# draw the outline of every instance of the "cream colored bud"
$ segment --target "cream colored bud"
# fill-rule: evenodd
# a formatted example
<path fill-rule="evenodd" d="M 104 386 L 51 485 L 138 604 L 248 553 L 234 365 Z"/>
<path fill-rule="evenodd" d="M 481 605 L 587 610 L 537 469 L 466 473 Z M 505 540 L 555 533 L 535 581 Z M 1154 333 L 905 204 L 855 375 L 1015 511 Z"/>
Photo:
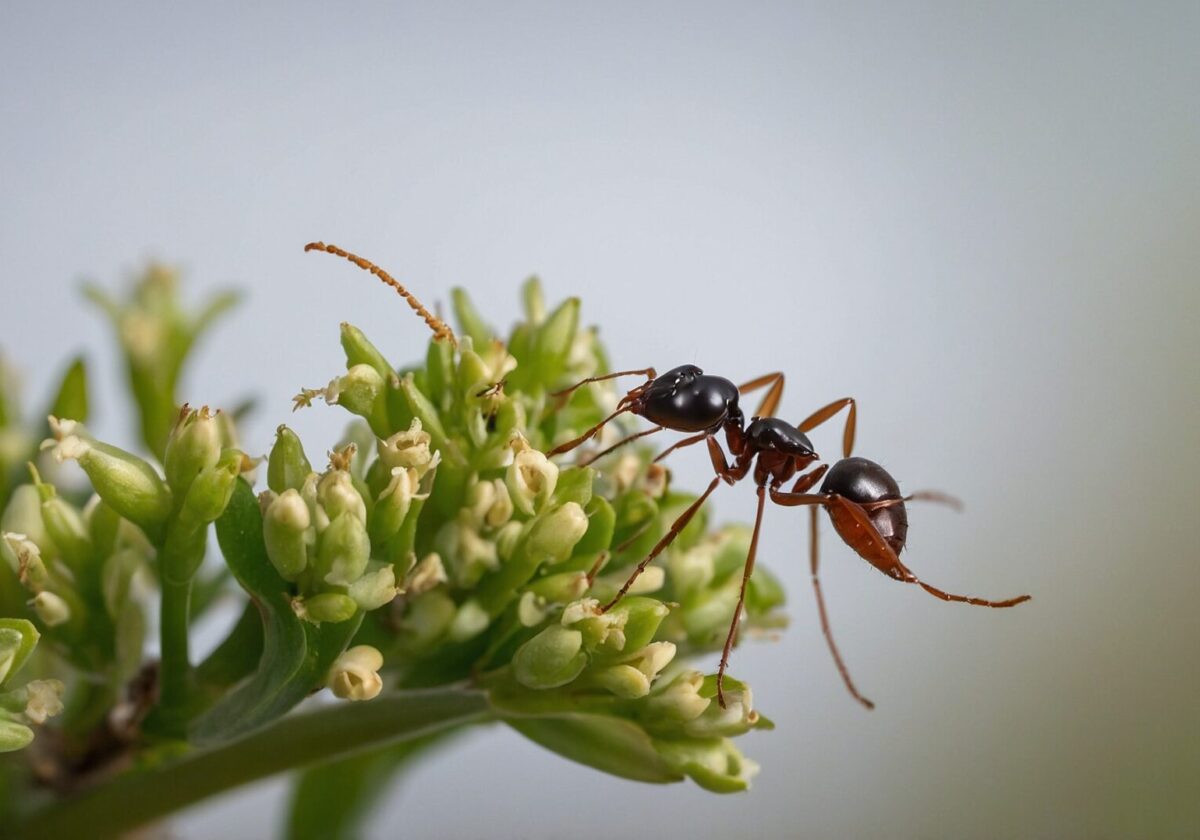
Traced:
<path fill-rule="evenodd" d="M 4 532 L 3 536 L 8 552 L 10 562 L 16 562 L 13 570 L 22 584 L 32 592 L 40 592 L 48 583 L 48 572 L 42 559 L 39 547 L 23 533 Z"/>
<path fill-rule="evenodd" d="M 366 510 L 365 503 L 355 486 L 349 471 L 334 468 L 322 476 L 317 486 L 317 498 L 330 520 L 336 519 L 342 512 L 348 512 L 362 523 L 366 523 Z"/>
<path fill-rule="evenodd" d="M 25 687 L 27 702 L 24 714 L 29 721 L 35 724 L 42 724 L 49 718 L 62 713 L 64 707 L 61 699 L 64 691 L 64 685 L 62 681 L 55 679 L 31 680 Z"/>
<path fill-rule="evenodd" d="M 384 440 L 379 440 L 377 444 L 378 455 L 381 461 L 390 469 L 402 468 L 407 469 L 416 469 L 418 479 L 434 465 L 434 454 L 431 450 L 431 436 L 423 428 L 419 418 L 414 418 L 408 430 L 399 432 Z"/>
<path fill-rule="evenodd" d="M 601 612 L 599 602 L 593 598 L 585 598 L 567 605 L 564 609 L 561 619 L 561 625 L 580 631 L 583 635 L 584 643 L 590 650 L 603 645 L 607 648 L 620 651 L 625 647 L 625 626 L 630 614 L 626 611 Z"/>
<path fill-rule="evenodd" d="M 530 551 L 548 554 L 551 562 L 560 562 L 570 557 L 572 550 L 586 532 L 588 527 L 588 518 L 582 507 L 577 502 L 567 502 L 548 515 L 537 521 L 528 537 Z"/>
<path fill-rule="evenodd" d="M 29 602 L 34 611 L 44 624 L 49 627 L 54 627 L 65 623 L 70 620 L 71 614 L 70 608 L 64 599 L 50 591 L 46 590 L 39 593 Z"/>
<path fill-rule="evenodd" d="M 409 573 L 405 581 L 406 592 L 411 595 L 418 595 L 428 591 L 448 580 L 443 563 L 439 554 L 433 552 L 422 558 Z"/>
<path fill-rule="evenodd" d="M 675 678 L 665 689 L 655 692 L 646 702 L 647 712 L 665 717 L 672 720 L 684 722 L 694 720 L 704 713 L 714 701 L 699 694 L 704 682 L 704 675 L 697 671 L 686 671 Z"/>
<path fill-rule="evenodd" d="M 518 434 L 510 445 L 514 451 L 514 458 L 506 473 L 506 482 L 513 505 L 529 516 L 540 510 L 553 493 L 557 483 L 559 471 L 558 467 L 541 452 L 530 447 L 526 440 Z"/>
<path fill-rule="evenodd" d="M 382 680 L 378 672 L 383 666 L 383 657 L 379 650 L 369 645 L 360 645 L 348 649 L 337 658 L 330 670 L 327 684 L 334 695 L 341 699 L 354 701 L 369 700 L 377 696 L 382 690 Z"/>

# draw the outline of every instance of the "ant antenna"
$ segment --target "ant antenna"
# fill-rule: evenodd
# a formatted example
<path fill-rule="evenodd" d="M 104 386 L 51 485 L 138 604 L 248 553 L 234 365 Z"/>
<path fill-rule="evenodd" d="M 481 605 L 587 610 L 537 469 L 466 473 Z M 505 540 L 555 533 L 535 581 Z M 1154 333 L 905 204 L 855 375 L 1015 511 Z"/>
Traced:
<path fill-rule="evenodd" d="M 318 241 L 309 243 L 304 248 L 305 252 L 316 250 L 326 252 L 343 258 L 374 275 L 387 285 L 395 289 L 434 332 L 435 338 L 448 340 L 452 346 L 457 346 L 456 336 L 447 324 L 424 307 L 417 298 L 379 266 L 355 254 L 346 251 L 334 245 Z"/>

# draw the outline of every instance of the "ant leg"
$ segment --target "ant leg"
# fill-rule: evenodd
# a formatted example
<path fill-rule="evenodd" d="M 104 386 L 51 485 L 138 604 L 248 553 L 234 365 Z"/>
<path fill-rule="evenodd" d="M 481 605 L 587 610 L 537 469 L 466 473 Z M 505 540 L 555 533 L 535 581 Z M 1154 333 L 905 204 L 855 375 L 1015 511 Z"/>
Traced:
<path fill-rule="evenodd" d="M 770 387 L 754 415 L 761 417 L 773 417 L 781 399 L 785 380 L 783 372 L 774 372 L 757 378 L 738 386 L 738 391 L 743 394 L 751 392 L 765 386 L 769 385 Z"/>
<path fill-rule="evenodd" d="M 644 437 L 662 431 L 664 427 L 657 426 L 650 429 L 637 432 L 629 435 L 598 453 L 578 462 L 577 466 L 587 466 L 618 448 L 639 438 Z"/>
<path fill-rule="evenodd" d="M 570 451 L 588 440 L 592 437 L 609 422 L 621 414 L 630 410 L 626 404 L 617 409 L 610 415 L 578 437 L 572 440 L 562 444 L 547 452 L 547 456 L 552 456 Z"/>
<path fill-rule="evenodd" d="M 955 497 L 938 491 L 918 491 L 902 498 L 881 500 L 874 502 L 859 503 L 860 507 L 867 511 L 871 511 L 894 506 L 909 501 L 928 501 L 946 505 L 958 511 L 964 509 L 961 501 Z"/>
<path fill-rule="evenodd" d="M 807 432 L 823 423 L 838 413 L 843 408 L 849 405 L 849 411 L 845 423 L 843 437 L 843 445 L 844 457 L 850 457 L 855 437 L 856 425 L 856 403 L 854 398 L 847 397 L 833 402 L 819 409 L 798 424 L 797 428 L 802 432 Z"/>
<path fill-rule="evenodd" d="M 848 690 L 855 699 L 868 709 L 874 709 L 874 703 L 860 694 L 853 682 L 833 638 L 818 576 L 819 560 L 818 546 L 819 538 L 818 507 L 810 507 L 810 560 L 811 576 L 819 613 L 821 628 L 838 670 Z"/>
<path fill-rule="evenodd" d="M 673 444 L 655 457 L 652 463 L 657 463 L 661 461 L 674 451 L 697 443 L 709 436 L 709 432 L 704 432 L 683 439 Z"/>
<path fill-rule="evenodd" d="M 644 375 L 651 381 L 657 377 L 655 369 L 651 366 L 650 368 L 621 371 L 599 376 L 586 378 L 572 386 L 557 392 L 553 392 L 548 396 L 559 398 L 564 398 L 568 396 L 576 390 L 584 385 L 596 382 L 608 380 L 628 375 Z"/>
<path fill-rule="evenodd" d="M 1005 608 L 1012 607 L 1024 602 L 1031 600 L 1031 595 L 1024 595 L 1009 599 L 996 601 L 949 593 L 928 584 L 914 577 L 908 582 L 917 584 L 932 595 L 944 601 L 964 603 L 972 605 L 994 608 Z"/>
<path fill-rule="evenodd" d="M 650 563 L 664 550 L 670 545 L 690 521 L 719 483 L 720 476 L 713 478 L 708 487 L 700 497 L 694 502 L 673 522 L 668 531 L 659 541 L 647 556 L 640 562 L 626 582 L 622 586 L 614 598 L 601 608 L 601 612 L 607 612 L 613 607 L 625 596 L 632 585 Z"/>
<path fill-rule="evenodd" d="M 723 682 L 734 641 L 736 636 L 745 600 L 748 582 L 753 572 L 766 497 L 766 487 L 760 484 L 757 489 L 758 501 L 755 524 L 740 587 L 739 597 L 725 642 L 716 680 L 716 687 L 718 703 L 722 709 L 727 708 L 723 692 Z"/>
<path fill-rule="evenodd" d="M 823 464 L 811 472 L 800 475 L 797 479 L 790 492 L 793 494 L 804 494 L 820 480 L 829 469 L 829 464 Z"/>

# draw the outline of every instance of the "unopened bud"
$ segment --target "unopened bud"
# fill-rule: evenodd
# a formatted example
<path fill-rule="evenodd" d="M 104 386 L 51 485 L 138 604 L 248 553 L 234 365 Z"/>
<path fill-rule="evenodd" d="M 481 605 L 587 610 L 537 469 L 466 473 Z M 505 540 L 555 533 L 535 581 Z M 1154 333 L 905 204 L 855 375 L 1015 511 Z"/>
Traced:
<path fill-rule="evenodd" d="M 625 626 L 628 616 L 627 611 L 616 611 L 602 612 L 598 600 L 591 598 L 585 598 L 567 605 L 564 609 L 561 619 L 562 626 L 569 627 L 581 632 L 584 643 L 590 651 L 603 646 L 609 650 L 620 651 L 626 647 Z"/>
<path fill-rule="evenodd" d="M 727 707 L 723 708 L 717 703 L 711 703 L 704 713 L 689 721 L 683 727 L 685 733 L 694 737 L 726 737 L 740 735 L 754 728 L 759 720 L 759 714 L 753 709 L 751 692 L 748 686 L 743 685 L 738 688 L 728 688 L 723 692 Z"/>
<path fill-rule="evenodd" d="M 366 364 L 356 364 L 349 368 L 346 374 L 330 382 L 325 391 L 327 404 L 342 406 L 354 414 L 367 418 L 371 417 L 384 391 L 385 381 L 378 371 Z"/>
<path fill-rule="evenodd" d="M 620 619 L 624 637 L 623 645 L 603 644 L 603 653 L 616 653 L 624 651 L 636 651 L 649 645 L 664 618 L 669 614 L 669 607 L 655 599 L 647 597 L 626 597 L 607 613 Z"/>
<path fill-rule="evenodd" d="M 348 649 L 337 658 L 330 670 L 327 684 L 334 695 L 341 699 L 354 701 L 369 700 L 377 696 L 382 691 L 382 680 L 378 672 L 383 667 L 383 655 L 375 648 L 368 645 L 360 645 Z"/>
<path fill-rule="evenodd" d="M 273 492 L 280 494 L 289 489 L 299 490 L 312 469 L 299 438 L 294 431 L 285 425 L 277 427 L 277 436 L 269 456 L 267 473 L 268 485 Z"/>
<path fill-rule="evenodd" d="M 392 601 L 399 592 L 396 586 L 395 572 L 391 565 L 384 565 L 374 571 L 366 573 L 349 586 L 349 594 L 362 610 L 368 611 L 376 609 Z"/>
<path fill-rule="evenodd" d="M 583 634 L 577 630 L 558 625 L 551 625 L 519 648 L 513 658 L 514 675 L 521 684 L 534 689 L 546 689 L 565 685 L 575 680 L 587 665 L 588 657 L 583 648 Z"/>
<path fill-rule="evenodd" d="M 485 630 L 490 622 L 490 617 L 485 609 L 476 600 L 472 599 L 466 601 L 459 607 L 449 628 L 448 635 L 453 642 L 464 642 L 477 636 Z"/>
<path fill-rule="evenodd" d="M 66 623 L 71 618 L 71 611 L 65 600 L 56 594 L 47 590 L 45 590 L 36 594 L 30 602 L 30 606 L 45 625 L 49 627 L 54 627 Z"/>
<path fill-rule="evenodd" d="M 417 493 L 419 481 L 415 469 L 398 467 L 392 469 L 391 479 L 386 487 L 379 495 L 371 514 L 371 537 L 381 544 L 399 532 L 409 512 L 413 499 Z"/>
<path fill-rule="evenodd" d="M 41 552 L 38 546 L 24 534 L 5 532 L 3 536 L 6 548 L 6 556 L 13 565 L 12 571 L 17 575 L 22 585 L 33 592 L 40 592 L 49 582 L 49 575 L 41 556 Z"/>
<path fill-rule="evenodd" d="M 596 669 L 592 674 L 592 678 L 616 695 L 629 699 L 644 697 L 649 693 L 651 685 L 658 674 L 674 658 L 676 651 L 675 645 L 669 642 L 659 642 L 647 646 L 636 657 L 623 663 Z"/>
<path fill-rule="evenodd" d="M 294 598 L 291 603 L 292 608 L 298 617 L 311 623 L 318 624 L 323 622 L 338 623 L 350 619 L 357 612 L 358 606 L 350 596 L 338 593 L 324 593 L 304 598 Z"/>
<path fill-rule="evenodd" d="M 343 469 L 332 469 L 321 477 L 317 486 L 317 498 L 331 522 L 344 512 L 349 513 L 365 525 L 367 517 L 365 503 L 354 483 L 350 473 Z"/>
<path fill-rule="evenodd" d="M 315 569 L 322 580 L 331 584 L 348 586 L 362 576 L 369 559 L 371 546 L 364 523 L 349 512 L 337 515 L 319 538 Z"/>
<path fill-rule="evenodd" d="M 32 742 L 34 734 L 30 728 L 20 723 L 6 718 L 0 712 L 0 753 L 16 751 L 22 749 Z"/>
<path fill-rule="evenodd" d="M 195 412 L 185 405 L 176 424 L 167 440 L 163 464 L 167 482 L 175 494 L 184 494 L 199 473 L 215 464 L 220 456 L 222 445 L 222 434 L 219 422 L 206 406 Z"/>
<path fill-rule="evenodd" d="M 655 747 L 662 758 L 679 771 L 689 776 L 700 786 L 711 791 L 725 793 L 744 791 L 750 786 L 750 781 L 759 771 L 758 764 L 744 757 L 729 739 L 721 738 L 699 739 L 664 739 L 655 741 Z"/>
<path fill-rule="evenodd" d="M 188 489 L 180 515 L 182 519 L 197 523 L 207 523 L 215 521 L 224 511 L 228 505 L 245 459 L 244 454 L 235 449 L 228 449 L 223 452 L 218 462 L 206 468 L 197 475 Z"/>
<path fill-rule="evenodd" d="M 448 580 L 440 555 L 435 552 L 427 555 L 418 562 L 408 574 L 405 583 L 405 590 L 411 595 L 418 595 L 428 591 Z"/>
<path fill-rule="evenodd" d="M 582 507 L 574 502 L 567 502 L 535 524 L 528 538 L 530 551 L 547 554 L 551 563 L 561 562 L 570 556 L 572 550 L 587 530 L 588 524 L 587 516 Z"/>
<path fill-rule="evenodd" d="M 559 471 L 558 467 L 546 457 L 544 453 L 530 447 L 523 437 L 517 435 L 511 445 L 514 451 L 513 461 L 507 471 L 505 480 L 514 506 L 527 515 L 531 515 L 539 510 L 551 496 L 557 483 Z"/>
<path fill-rule="evenodd" d="M 293 582 L 308 565 L 307 547 L 311 522 L 309 509 L 295 489 L 287 489 L 270 504 L 264 517 L 264 539 L 269 559 L 281 576 Z"/>
<path fill-rule="evenodd" d="M 704 675 L 697 671 L 685 671 L 677 676 L 671 683 L 661 690 L 656 689 L 655 693 L 646 700 L 646 714 L 674 721 L 684 722 L 696 719 L 713 703 L 711 699 L 704 697 L 700 693 L 704 683 Z"/>

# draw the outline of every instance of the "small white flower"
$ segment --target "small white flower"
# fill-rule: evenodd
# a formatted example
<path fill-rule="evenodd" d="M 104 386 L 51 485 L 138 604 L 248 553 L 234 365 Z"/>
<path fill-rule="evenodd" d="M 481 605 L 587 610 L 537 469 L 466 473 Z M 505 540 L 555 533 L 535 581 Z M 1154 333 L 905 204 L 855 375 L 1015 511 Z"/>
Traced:
<path fill-rule="evenodd" d="M 369 645 L 360 645 L 348 649 L 336 659 L 330 671 L 327 683 L 333 694 L 341 699 L 356 701 L 373 699 L 382 691 L 382 680 L 378 672 L 383 666 L 383 657 L 379 650 Z"/>

